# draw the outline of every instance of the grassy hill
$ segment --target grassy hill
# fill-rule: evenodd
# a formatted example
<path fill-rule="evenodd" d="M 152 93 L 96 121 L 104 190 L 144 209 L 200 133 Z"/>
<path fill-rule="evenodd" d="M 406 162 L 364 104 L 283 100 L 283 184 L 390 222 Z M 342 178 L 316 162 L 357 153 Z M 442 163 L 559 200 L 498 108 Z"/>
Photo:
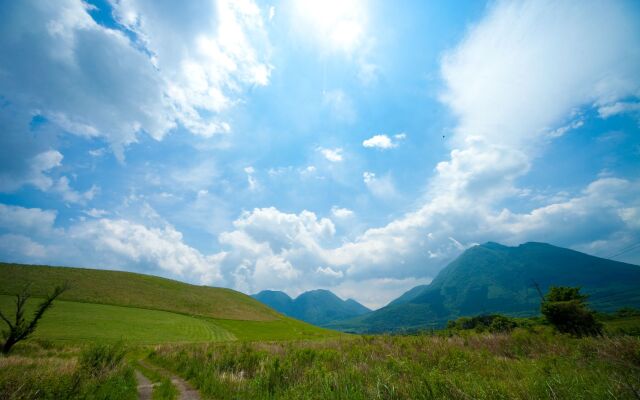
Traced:
<path fill-rule="evenodd" d="M 333 321 L 356 317 L 370 312 L 370 310 L 353 299 L 343 300 L 330 291 L 319 289 L 310 291 L 300 294 L 297 298 L 293 299 L 283 292 L 277 291 L 266 290 L 251 296 L 254 298 L 284 314 L 312 324 L 322 326 Z"/>
<path fill-rule="evenodd" d="M 28 306 L 33 310 L 38 302 L 37 297 L 42 297 L 56 285 L 68 282 L 71 289 L 63 294 L 50 312 L 45 315 L 34 337 L 38 339 L 71 342 L 85 341 L 124 340 L 134 343 L 155 343 L 200 342 L 230 340 L 274 340 L 315 338 L 336 335 L 336 332 L 325 330 L 284 316 L 248 296 L 234 290 L 193 285 L 157 277 L 126 272 L 0 263 L 0 310 L 11 311 L 14 301 L 11 296 L 28 284 L 34 297 Z"/>
<path fill-rule="evenodd" d="M 640 307 L 640 266 L 600 258 L 543 243 L 528 243 L 515 247 L 504 246 L 496 243 L 486 243 L 467 250 L 440 272 L 430 285 L 419 286 L 409 291 L 383 308 L 367 315 L 329 325 L 334 328 L 358 332 L 377 332 L 411 330 L 443 326 L 448 321 L 459 317 L 490 313 L 500 313 L 516 316 L 528 316 L 539 314 L 540 297 L 534 285 L 535 281 L 545 293 L 550 286 L 580 286 L 586 294 L 590 295 L 589 301 L 592 307 L 600 311 L 610 312 L 625 306 Z"/>
<path fill-rule="evenodd" d="M 43 296 L 55 286 L 67 281 L 72 289 L 63 294 L 60 299 L 66 300 L 161 310 L 215 318 L 221 318 L 266 321 L 281 318 L 277 312 L 246 295 L 231 289 L 192 285 L 159 277 L 127 272 L 62 267 L 40 266 L 0 263 L 0 294 L 14 294 L 28 283 L 34 296 Z"/>

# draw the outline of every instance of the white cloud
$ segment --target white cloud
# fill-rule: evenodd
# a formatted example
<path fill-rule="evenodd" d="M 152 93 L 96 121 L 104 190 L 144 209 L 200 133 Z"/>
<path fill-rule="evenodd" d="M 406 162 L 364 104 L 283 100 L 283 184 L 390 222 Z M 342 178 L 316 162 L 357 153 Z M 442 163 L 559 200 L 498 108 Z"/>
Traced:
<path fill-rule="evenodd" d="M 564 135 L 571 130 L 577 129 L 583 126 L 584 124 L 584 120 L 582 119 L 577 119 L 566 125 L 558 128 L 549 132 L 548 135 L 551 138 L 555 138 L 560 137 Z"/>
<path fill-rule="evenodd" d="M 25 234 L 34 233 L 41 235 L 51 233 L 57 216 L 57 212 L 52 210 L 44 210 L 37 208 L 26 208 L 18 206 L 6 205 L 0 203 L 0 229 L 8 230 L 14 233 L 21 233 Z"/>
<path fill-rule="evenodd" d="M 381 177 L 377 177 L 375 173 L 367 171 L 363 172 L 363 180 L 368 189 L 377 197 L 388 200 L 390 200 L 399 197 L 393 181 L 390 175 L 388 174 Z"/>
<path fill-rule="evenodd" d="M 570 115 L 574 108 L 592 104 L 605 105 L 613 103 L 619 98 L 640 95 L 640 84 L 637 72 L 640 68 L 640 54 L 635 49 L 640 33 L 635 12 L 622 2 L 610 1 L 557 2 L 535 1 L 497 2 L 481 22 L 472 28 L 457 47 L 443 56 L 442 74 L 446 87 L 441 98 L 460 120 L 455 134 L 457 145 L 469 135 L 479 135 L 493 143 L 522 146 L 529 145 L 544 132 L 554 128 Z"/>
<path fill-rule="evenodd" d="M 114 17 L 134 34 L 135 43 L 123 32 L 98 25 L 89 14 L 85 3 L 79 0 L 63 0 L 52 3 L 28 0 L 18 3 L 2 3 L 0 11 L 3 33 L 0 37 L 0 53 L 13 56 L 0 58 L 0 93 L 16 107 L 27 112 L 14 115 L 12 124 L 22 130 L 28 129 L 32 110 L 44 117 L 61 131 L 85 137 L 101 137 L 108 142 L 117 158 L 123 162 L 125 148 L 143 132 L 159 141 L 179 123 L 195 134 L 208 136 L 231 129 L 219 114 L 236 102 L 246 87 L 268 84 L 271 67 L 268 62 L 269 45 L 259 8 L 251 1 L 202 0 L 187 7 L 171 2 L 124 0 L 113 3 Z M 16 147 L 24 147 L 30 142 L 24 137 L 18 143 L 10 142 Z"/>
<path fill-rule="evenodd" d="M 365 148 L 371 148 L 388 149 L 392 148 L 397 147 L 397 143 L 395 143 L 385 134 L 379 134 L 363 141 L 362 144 Z"/>
<path fill-rule="evenodd" d="M 334 205 L 331 209 L 331 213 L 335 218 L 340 219 L 344 219 L 352 217 L 354 213 L 352 210 L 335 206 Z"/>
<path fill-rule="evenodd" d="M 65 176 L 61 176 L 58 180 L 52 187 L 52 191 L 57 193 L 61 196 L 64 201 L 68 203 L 81 204 L 86 204 L 86 202 L 92 200 L 99 191 L 99 187 L 93 184 L 90 189 L 83 193 L 78 192 L 72 189 L 69 184 L 69 179 Z"/>
<path fill-rule="evenodd" d="M 29 184 L 43 191 L 47 190 L 53 185 L 53 181 L 46 173 L 52 169 L 60 166 L 63 158 L 62 154 L 55 150 L 47 150 L 34 156 L 27 162 L 27 166 L 23 171 L 16 173 L 12 169 L 0 172 L 0 191 L 5 192 L 11 192 L 16 190 L 25 185 Z"/>
<path fill-rule="evenodd" d="M 410 289 L 420 285 L 424 285 L 430 283 L 432 279 L 426 278 L 408 278 L 404 279 L 384 278 L 378 278 L 374 279 L 352 280 L 343 280 L 337 285 L 329 288 L 342 298 L 351 298 L 356 299 L 362 304 L 372 309 L 377 309 L 387 305 L 389 301 L 398 297 Z"/>
<path fill-rule="evenodd" d="M 464 248 L 479 241 L 492 240 L 514 245 L 527 240 L 539 240 L 590 251 L 637 241 L 638 182 L 612 178 L 597 179 L 580 193 L 572 195 L 565 193 L 543 206 L 520 212 L 500 208 L 503 201 L 527 192 L 516 187 L 517 179 L 527 173 L 550 131 L 567 126 L 567 119 L 575 119 L 575 110 L 585 106 L 614 104 L 623 97 L 638 95 L 640 56 L 634 49 L 639 45 L 638 20 L 619 3 L 607 2 L 556 3 L 554 2 L 496 2 L 481 22 L 471 29 L 461 44 L 443 57 L 442 70 L 445 86 L 442 99 L 458 118 L 449 159 L 438 164 L 421 206 L 381 228 L 368 229 L 354 240 L 339 244 L 324 240 L 306 241 L 303 247 L 286 235 L 276 251 L 301 272 L 298 279 L 274 287 L 295 291 L 307 285 L 318 265 L 343 273 L 342 283 L 330 286 L 344 297 L 354 297 L 370 305 L 381 305 L 419 281 L 425 283 Z M 248 222 L 241 229 L 226 236 L 241 237 L 253 246 L 228 243 L 228 253 L 252 254 L 248 256 L 235 255 L 236 259 L 255 260 L 265 249 L 266 238 L 255 238 Z M 367 281 L 395 279 L 407 284 L 395 293 L 377 293 L 381 286 L 366 288 Z M 373 172 L 364 172 L 363 179 L 369 187 L 380 180 Z M 260 281 L 245 280 L 254 290 L 265 288 Z"/>
<path fill-rule="evenodd" d="M 317 150 L 329 161 L 334 163 L 343 161 L 343 149 L 341 148 L 336 148 L 332 149 L 319 147 Z"/>
<path fill-rule="evenodd" d="M 158 272 L 194 279 L 204 283 L 220 281 L 220 275 L 213 258 L 205 256 L 192 247 L 184 244 L 182 234 L 169 225 L 157 228 L 151 228 L 124 220 L 103 219 L 85 221 L 73 226 L 68 230 L 67 235 L 68 240 L 76 241 L 81 253 L 91 254 L 94 259 L 103 259 L 98 265 L 116 267 L 128 265 L 137 265 L 139 270 L 158 270 Z"/>
<path fill-rule="evenodd" d="M 271 22 L 275 16 L 276 10 L 275 5 L 274 7 L 273 5 L 269 7 L 268 16 L 268 20 Z"/>
<path fill-rule="evenodd" d="M 615 102 L 615 103 L 602 106 L 598 108 L 598 112 L 601 118 L 605 119 L 619 114 L 628 113 L 640 112 L 640 102 Z"/>
<path fill-rule="evenodd" d="M 204 255 L 184 242 L 182 234 L 157 216 L 152 218 L 157 226 L 149 226 L 123 219 L 99 218 L 105 213 L 98 210 L 92 210 L 86 213 L 97 219 L 77 221 L 66 228 L 54 228 L 57 212 L 50 210 L 45 210 L 0 204 L 0 230 L 8 230 L 12 233 L 0 235 L 0 254 L 5 259 L 23 262 L 45 262 L 75 266 L 90 265 L 94 267 L 114 269 L 125 269 L 180 278 L 194 282 L 220 285 L 224 283 L 218 267 L 220 255 Z"/>
<path fill-rule="evenodd" d="M 248 166 L 244 168 L 244 172 L 246 173 L 247 177 L 248 187 L 250 191 L 256 191 L 260 189 L 260 185 L 257 179 L 254 175 L 255 174 L 255 170 L 252 166 Z"/>
<path fill-rule="evenodd" d="M 45 247 L 40 244 L 35 242 L 26 236 L 13 234 L 4 234 L 0 236 L 0 252 L 3 256 L 3 261 L 24 262 L 29 263 L 40 262 L 45 259 L 47 252 Z"/>
<path fill-rule="evenodd" d="M 318 267 L 316 271 L 317 273 L 325 276 L 331 278 L 342 278 L 344 274 L 343 273 L 342 271 L 337 271 L 333 269 L 330 267 L 322 268 L 324 267 Z"/>
<path fill-rule="evenodd" d="M 109 212 L 105 210 L 93 208 L 88 210 L 83 211 L 83 213 L 91 217 L 96 218 L 101 218 L 106 216 L 109 215 Z"/>

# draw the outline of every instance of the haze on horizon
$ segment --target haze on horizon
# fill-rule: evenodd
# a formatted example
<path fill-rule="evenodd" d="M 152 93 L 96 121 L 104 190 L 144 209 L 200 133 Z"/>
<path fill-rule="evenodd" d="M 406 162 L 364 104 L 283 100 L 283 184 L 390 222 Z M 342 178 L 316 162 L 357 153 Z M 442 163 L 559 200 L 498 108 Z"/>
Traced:
<path fill-rule="evenodd" d="M 376 309 L 414 286 L 428 283 L 449 261 L 473 244 L 493 241 L 509 245 L 539 241 L 640 265 L 640 3 L 632 1 L 486 1 L 422 2 L 275 0 L 196 0 L 188 2 L 140 0 L 27 0 L 0 2 L 0 261 L 121 269 L 254 293 L 264 289 L 282 290 L 291 295 L 322 287 Z"/>

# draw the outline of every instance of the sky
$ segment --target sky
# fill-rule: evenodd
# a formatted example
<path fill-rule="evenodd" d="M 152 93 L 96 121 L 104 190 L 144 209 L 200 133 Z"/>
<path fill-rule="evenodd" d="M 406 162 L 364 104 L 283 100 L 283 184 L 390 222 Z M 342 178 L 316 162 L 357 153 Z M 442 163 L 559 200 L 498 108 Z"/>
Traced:
<path fill-rule="evenodd" d="M 509 245 L 539 241 L 640 265 L 640 4 L 635 1 L 484 1 L 281 0 L 193 0 L 185 3 L 165 0 L 26 0 L 0 2 L 0 261 L 126 270 L 254 293 L 265 289 L 282 290 L 293 296 L 310 289 L 325 288 L 374 308 L 381 307 L 414 286 L 429 283 L 443 267 L 468 247 L 491 240 Z"/>

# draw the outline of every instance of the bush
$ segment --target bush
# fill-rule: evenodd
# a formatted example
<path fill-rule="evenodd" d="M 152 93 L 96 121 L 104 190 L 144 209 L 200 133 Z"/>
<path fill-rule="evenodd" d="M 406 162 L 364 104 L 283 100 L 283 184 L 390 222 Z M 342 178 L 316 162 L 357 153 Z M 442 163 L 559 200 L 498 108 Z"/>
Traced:
<path fill-rule="evenodd" d="M 79 363 L 82 371 L 87 374 L 95 378 L 99 378 L 108 374 L 116 368 L 121 365 L 126 353 L 123 345 L 118 343 L 116 344 L 96 344 L 89 347 L 82 352 L 79 359 Z"/>
<path fill-rule="evenodd" d="M 458 330 L 475 330 L 479 332 L 489 331 L 494 333 L 501 332 L 509 332 L 518 326 L 518 324 L 515 319 L 497 314 L 493 314 L 491 315 L 483 315 L 472 317 L 461 317 L 454 321 L 449 321 L 447 325 L 447 329 Z"/>
<path fill-rule="evenodd" d="M 588 296 L 581 294 L 579 287 L 551 287 L 548 293 L 543 300 L 541 307 L 541 311 L 549 323 L 551 323 L 559 332 L 566 333 L 579 337 L 584 336 L 592 336 L 602 334 L 602 324 L 595 318 L 595 312 L 589 309 L 585 303 Z"/>

